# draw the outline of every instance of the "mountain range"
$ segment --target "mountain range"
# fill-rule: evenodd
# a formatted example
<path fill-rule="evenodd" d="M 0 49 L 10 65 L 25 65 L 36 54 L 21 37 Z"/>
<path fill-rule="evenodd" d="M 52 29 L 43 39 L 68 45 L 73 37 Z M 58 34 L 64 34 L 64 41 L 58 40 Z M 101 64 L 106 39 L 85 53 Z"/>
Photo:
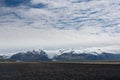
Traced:
<path fill-rule="evenodd" d="M 38 50 L 40 51 L 32 50 L 34 51 L 20 52 L 13 55 L 8 59 L 13 60 L 14 60 L 18 62 L 20 61 L 21 63 L 21 61 L 24 62 L 33 62 L 48 61 L 97 61 L 95 60 L 99 61 L 97 60 L 103 61 L 107 61 L 105 60 L 110 61 L 116 61 L 120 60 L 120 54 L 116 54 L 107 52 L 99 52 L 101 53 L 96 52 L 86 53 L 87 52 L 79 53 L 78 53 L 73 50 L 66 52 L 64 51 L 59 54 L 56 54 L 53 58 L 49 58 L 48 54 L 44 51 L 42 50 Z"/>
<path fill-rule="evenodd" d="M 86 61 L 91 60 L 89 61 L 98 60 L 120 60 L 120 54 L 115 54 L 106 52 L 96 53 L 98 52 L 88 53 L 74 53 L 74 51 L 69 52 L 65 53 L 64 53 L 60 55 L 54 56 L 53 60 L 54 59 L 58 61 Z"/>
<path fill-rule="evenodd" d="M 19 61 L 30 62 L 35 62 L 38 61 L 36 62 L 41 61 L 51 61 L 51 58 L 50 60 L 47 54 L 45 54 L 47 53 L 42 50 L 37 51 L 33 50 L 33 51 L 22 52 L 15 54 L 10 57 L 11 60 Z"/>

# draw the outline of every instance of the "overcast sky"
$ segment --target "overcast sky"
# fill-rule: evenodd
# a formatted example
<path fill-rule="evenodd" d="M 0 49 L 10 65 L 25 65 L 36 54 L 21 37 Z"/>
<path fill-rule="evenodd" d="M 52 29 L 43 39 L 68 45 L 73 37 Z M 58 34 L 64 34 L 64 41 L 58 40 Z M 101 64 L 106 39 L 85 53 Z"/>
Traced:
<path fill-rule="evenodd" d="M 73 48 L 78 50 L 79 49 L 101 49 L 104 51 L 116 52 L 120 52 L 120 0 L 0 0 L 0 53 L 3 54 L 12 53 L 21 51 L 25 51 L 35 49 L 55 50 Z"/>

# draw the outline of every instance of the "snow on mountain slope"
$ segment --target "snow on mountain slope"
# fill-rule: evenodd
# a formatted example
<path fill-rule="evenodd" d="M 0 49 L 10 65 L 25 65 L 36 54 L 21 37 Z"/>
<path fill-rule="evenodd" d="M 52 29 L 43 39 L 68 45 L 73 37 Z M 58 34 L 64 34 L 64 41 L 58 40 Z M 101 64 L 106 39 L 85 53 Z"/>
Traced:
<path fill-rule="evenodd" d="M 51 61 L 51 58 L 50 60 L 47 54 L 45 54 L 47 53 L 42 50 L 37 51 L 33 50 L 34 51 L 21 52 L 15 54 L 10 57 L 11 60 L 19 61 L 23 61 L 27 62 L 31 61 L 35 62 L 40 61 Z"/>

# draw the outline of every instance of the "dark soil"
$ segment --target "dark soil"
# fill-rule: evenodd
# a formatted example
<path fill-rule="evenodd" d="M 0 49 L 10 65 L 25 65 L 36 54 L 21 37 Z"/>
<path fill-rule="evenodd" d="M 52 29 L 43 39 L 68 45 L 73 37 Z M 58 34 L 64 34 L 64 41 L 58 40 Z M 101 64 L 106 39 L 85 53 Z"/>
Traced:
<path fill-rule="evenodd" d="M 48 62 L 44 63 L 0 63 L 0 80 L 120 80 L 120 64 L 90 64 L 74 63 L 51 63 Z"/>

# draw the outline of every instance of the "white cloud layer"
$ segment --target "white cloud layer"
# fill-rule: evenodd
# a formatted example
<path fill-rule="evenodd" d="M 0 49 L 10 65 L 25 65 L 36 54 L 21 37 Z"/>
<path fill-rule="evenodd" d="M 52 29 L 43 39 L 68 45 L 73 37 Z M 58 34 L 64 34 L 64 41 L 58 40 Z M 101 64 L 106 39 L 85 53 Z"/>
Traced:
<path fill-rule="evenodd" d="M 88 1 L 80 0 L 32 0 L 31 3 L 35 5 L 41 3 L 46 5 L 46 7 L 44 8 L 33 8 L 28 6 L 22 5 L 21 5 L 17 7 L 0 7 L 0 45 L 1 53 L 4 53 L 4 51 L 9 52 L 9 50 L 7 51 L 5 50 L 10 49 L 21 49 L 26 48 L 24 49 L 39 48 L 43 48 L 48 50 L 52 50 L 68 48 L 83 49 L 96 47 L 94 48 L 99 48 L 99 47 L 104 50 L 107 51 L 119 52 L 120 50 L 120 39 L 120 16 L 119 18 L 120 10 L 120 1 L 118 0 L 92 0 Z M 117 46 L 118 47 L 113 47 L 113 46 Z"/>

